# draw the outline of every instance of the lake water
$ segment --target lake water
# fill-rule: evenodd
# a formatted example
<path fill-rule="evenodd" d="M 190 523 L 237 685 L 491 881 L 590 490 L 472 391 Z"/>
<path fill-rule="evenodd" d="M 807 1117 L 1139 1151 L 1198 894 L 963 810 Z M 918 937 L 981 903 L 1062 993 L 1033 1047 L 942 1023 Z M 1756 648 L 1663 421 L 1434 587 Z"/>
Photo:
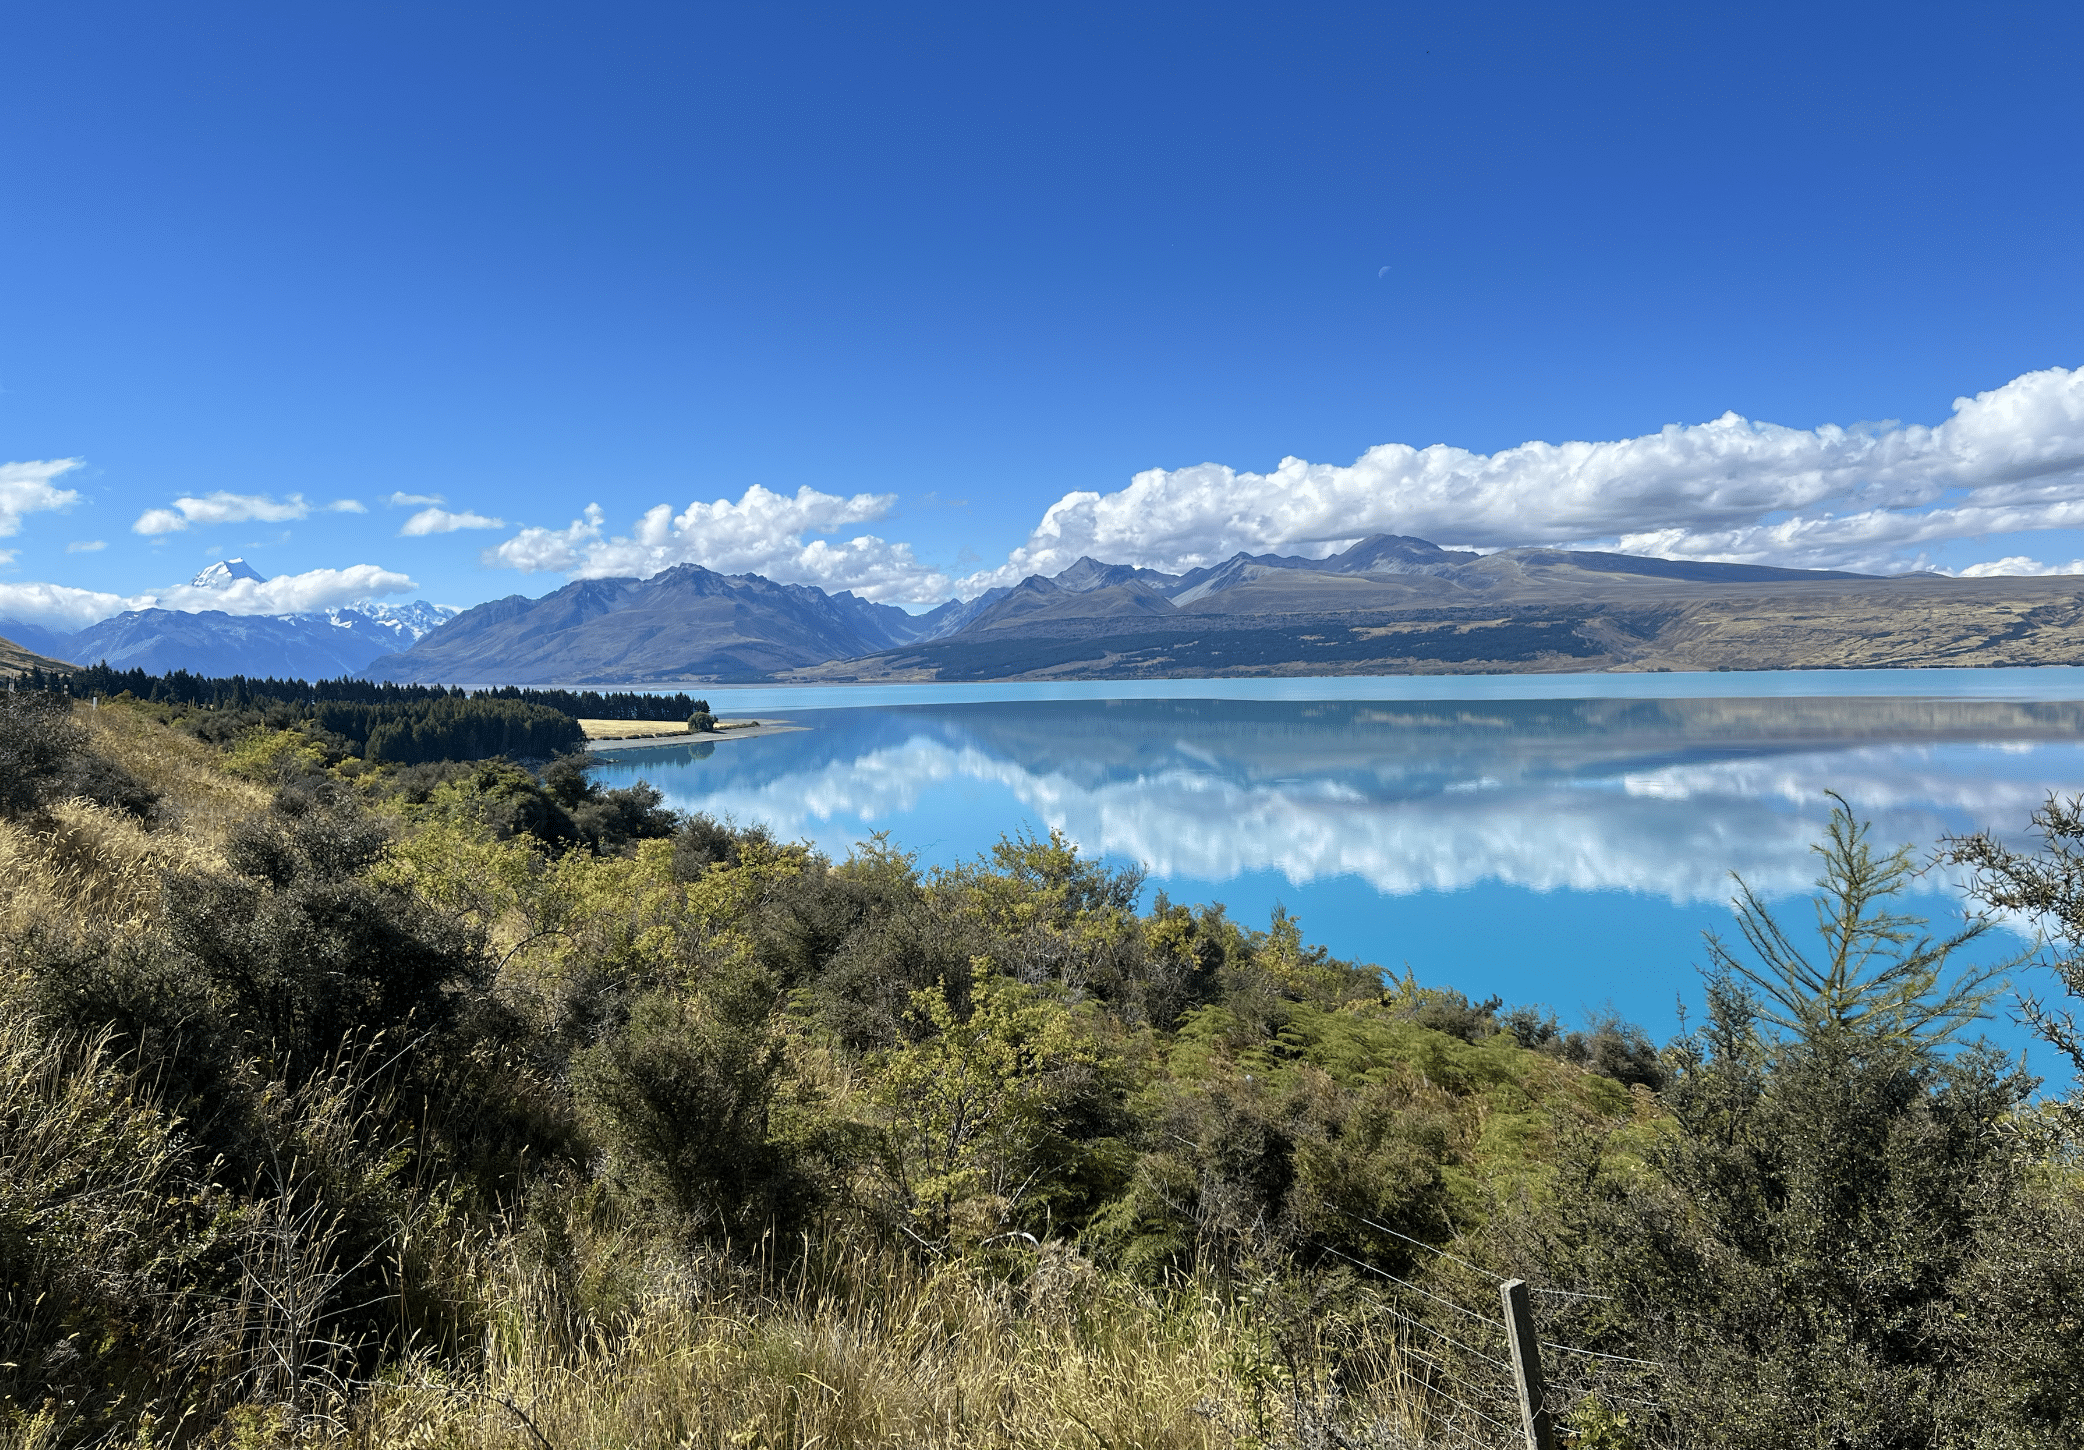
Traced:
<path fill-rule="evenodd" d="M 1730 871 L 1779 901 L 1805 894 L 1817 871 L 1811 853 L 1836 791 L 1874 823 L 1878 842 L 1927 847 L 1944 835 L 1987 827 L 2015 835 L 2050 791 L 2084 791 L 2084 670 L 2069 669 L 1113 682 L 1031 685 L 712 690 L 718 714 L 792 719 L 808 729 L 764 738 L 633 751 L 600 768 L 606 785 L 648 779 L 677 807 L 762 823 L 837 856 L 874 831 L 933 865 L 979 855 L 1006 831 L 1060 829 L 1089 853 L 1141 865 L 1174 900 L 1225 902 L 1236 920 L 1262 928 L 1276 903 L 1299 915 L 1307 939 L 1426 982 L 1550 1006 L 1569 1019 L 1611 1006 L 1661 1036 L 1677 1028 L 1679 1000 L 1698 1011 L 1702 928 L 1730 932 Z M 1923 880 L 1913 907 L 1936 917 L 1959 908 L 1947 882 Z M 2000 1021 L 1991 1035 L 2018 1047 L 2024 1034 Z"/>

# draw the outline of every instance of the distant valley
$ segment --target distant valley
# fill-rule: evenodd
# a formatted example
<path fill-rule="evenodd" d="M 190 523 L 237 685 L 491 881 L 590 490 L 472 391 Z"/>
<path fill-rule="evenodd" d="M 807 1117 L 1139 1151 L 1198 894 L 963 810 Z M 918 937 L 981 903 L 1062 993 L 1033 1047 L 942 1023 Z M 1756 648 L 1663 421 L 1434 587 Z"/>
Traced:
<path fill-rule="evenodd" d="M 2022 665 L 2084 663 L 2084 578 L 1873 576 L 1534 548 L 1482 554 L 1444 549 L 1422 539 L 1378 534 L 1326 559 L 1247 554 L 1182 576 L 1083 558 L 1069 569 L 917 615 L 841 593 L 682 565 L 647 579 L 580 579 L 540 599 L 514 595 L 466 610 L 366 604 L 302 615 L 256 616 L 147 610 L 118 616 L 68 637 L 0 620 L 0 634 L 27 651 L 76 662 L 218 674 L 342 675 L 415 683 L 624 685 L 1368 674 Z"/>

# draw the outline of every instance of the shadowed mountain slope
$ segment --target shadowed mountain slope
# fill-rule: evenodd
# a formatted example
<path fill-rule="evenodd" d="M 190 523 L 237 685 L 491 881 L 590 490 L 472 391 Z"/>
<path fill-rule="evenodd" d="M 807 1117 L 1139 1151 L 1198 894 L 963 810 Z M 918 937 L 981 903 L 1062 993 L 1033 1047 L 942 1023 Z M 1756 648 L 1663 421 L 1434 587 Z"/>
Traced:
<path fill-rule="evenodd" d="M 403 644 L 398 634 L 353 611 L 336 611 L 337 617 L 234 615 L 218 611 L 180 611 L 150 609 L 119 614 L 66 638 L 65 651 L 79 662 L 159 673 L 183 669 L 199 674 L 322 679 L 354 673 Z"/>
<path fill-rule="evenodd" d="M 1538 548 L 1478 554 L 1440 549 L 1424 541 L 1382 534 L 1320 561 L 1244 554 L 1161 587 L 1090 587 L 1081 595 L 1032 577 L 953 636 L 795 672 L 792 679 L 878 680 L 1641 670 L 1817 668 L 2084 663 L 2084 580 L 2056 578 L 1953 579 L 1935 575 L 1881 577 Z M 1080 560 L 1081 577 L 1099 584 L 1103 566 Z"/>
<path fill-rule="evenodd" d="M 922 637 L 922 619 L 845 594 L 831 596 L 808 586 L 778 584 L 756 575 L 728 576 L 685 564 L 645 580 L 624 578 L 579 580 L 539 600 L 514 595 L 469 609 L 404 652 L 378 661 L 367 671 L 372 678 L 425 683 L 516 684 L 607 682 L 632 683 L 751 680 L 788 668 L 863 655 Z"/>

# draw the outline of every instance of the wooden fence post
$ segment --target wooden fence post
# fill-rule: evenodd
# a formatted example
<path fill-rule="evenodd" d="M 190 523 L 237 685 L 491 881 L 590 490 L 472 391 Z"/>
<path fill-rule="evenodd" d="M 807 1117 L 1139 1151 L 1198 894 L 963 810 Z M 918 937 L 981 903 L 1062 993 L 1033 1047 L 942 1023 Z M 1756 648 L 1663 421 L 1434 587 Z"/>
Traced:
<path fill-rule="evenodd" d="M 1501 1284 L 1501 1296 L 1523 1424 L 1528 1450 L 1554 1450 L 1553 1426 L 1544 1405 L 1544 1389 L 1538 1341 L 1531 1316 L 1526 1281 L 1514 1279 Z"/>

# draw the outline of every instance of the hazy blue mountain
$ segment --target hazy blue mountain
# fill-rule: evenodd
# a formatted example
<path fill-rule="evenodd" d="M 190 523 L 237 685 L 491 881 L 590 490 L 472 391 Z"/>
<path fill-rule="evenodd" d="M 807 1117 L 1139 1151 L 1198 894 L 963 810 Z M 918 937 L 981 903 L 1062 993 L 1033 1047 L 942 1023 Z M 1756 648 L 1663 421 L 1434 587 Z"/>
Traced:
<path fill-rule="evenodd" d="M 1083 555 L 1079 560 L 1051 580 L 1059 589 L 1079 593 L 1132 583 L 1140 583 L 1162 592 L 1181 583 L 1180 577 L 1145 568 L 1126 565 L 1110 565 Z"/>
<path fill-rule="evenodd" d="M 827 596 L 838 612 L 852 623 L 864 639 L 887 641 L 885 647 L 911 642 L 932 636 L 939 618 L 950 606 L 944 605 L 938 610 L 916 616 L 894 606 L 877 604 L 858 598 L 850 590 Z"/>
<path fill-rule="evenodd" d="M 59 653 L 74 662 L 161 673 L 181 669 L 201 674 L 325 678 L 352 674 L 399 647 L 396 631 L 347 609 L 315 615 L 266 616 L 150 609 L 119 614 L 68 637 Z"/>
<path fill-rule="evenodd" d="M 1542 658 L 1604 658 L 1617 647 L 1601 609 L 1649 610 L 1641 627 L 1659 629 L 1685 603 L 1757 586 L 1885 583 L 1854 575 L 1535 548 L 1480 553 L 1445 549 L 1420 538 L 1381 534 L 1324 558 L 1245 554 L 1181 575 L 1083 557 L 1052 578 L 1037 576 L 917 615 L 845 593 L 683 565 L 648 579 L 580 580 L 537 600 L 515 595 L 459 613 L 429 604 L 356 604 L 309 614 L 264 617 L 148 610 L 120 616 L 73 635 L 0 621 L 0 634 L 58 659 L 226 674 L 365 674 L 373 678 L 466 684 L 667 683 L 746 680 L 879 658 L 883 669 L 956 669 L 977 677 L 1121 656 L 1226 667 L 1283 668 L 1294 660 L 1366 655 L 1375 632 L 1393 626 L 1410 646 L 1459 656 L 1480 645 L 1505 666 Z M 194 581 L 205 588 L 264 578 L 242 559 L 210 565 Z M 1482 639 L 1463 633 L 1471 609 L 1493 619 Z M 1408 634 L 1424 618 L 1440 639 Z M 1104 651 L 1078 643 L 1114 639 Z"/>
<path fill-rule="evenodd" d="M 0 619 L 0 636 L 36 654 L 55 659 L 68 660 L 67 645 L 72 636 L 65 632 L 52 630 L 40 625 L 14 619 Z"/>
<path fill-rule="evenodd" d="M 106 663 L 117 668 L 141 668 L 155 673 L 183 669 L 199 674 L 323 678 L 355 673 L 383 655 L 403 650 L 456 614 L 456 609 L 420 601 L 397 605 L 363 602 L 311 612 L 270 616 L 155 609 L 128 612 L 69 634 L 11 621 L 0 623 L 0 633 L 34 650 L 82 664 Z M 193 587 L 222 590 L 241 579 L 264 583 L 267 578 L 241 558 L 212 563 L 191 581 Z"/>
<path fill-rule="evenodd" d="M 470 684 L 657 683 L 757 679 L 779 669 L 857 657 L 921 638 L 931 619 L 862 600 L 849 593 L 832 596 L 810 586 L 778 584 L 757 575 L 727 575 L 685 564 L 649 578 L 579 580 L 538 600 L 513 595 L 463 612 L 402 653 L 375 661 L 365 673 L 376 679 Z"/>
<path fill-rule="evenodd" d="M 1249 645 L 1205 646 L 1226 660 L 1242 650 L 1254 660 L 1329 648 L 1313 621 L 1336 620 L 1341 631 L 1412 610 L 1555 608 L 1652 591 L 1795 580 L 1837 580 L 1850 576 L 1531 549 L 1486 554 L 1444 549 L 1421 538 L 1374 535 L 1326 558 L 1247 554 L 1180 576 L 1084 556 L 1052 578 L 1038 576 L 918 615 L 856 597 L 687 565 L 647 579 L 581 580 L 536 600 L 516 595 L 465 611 L 397 654 L 374 659 L 364 672 L 375 678 L 468 684 L 655 683 L 748 680 L 875 657 L 903 660 L 918 648 L 955 650 L 969 669 L 992 670 L 995 651 L 1034 652 L 1008 641 L 1097 639 L 1128 631 L 1251 631 Z M 1546 617 L 1530 629 L 1507 625 L 1509 659 L 1592 649 L 1569 632 L 1575 625 Z M 1311 646 L 1283 644 L 1291 632 Z"/>
<path fill-rule="evenodd" d="M 1125 572 L 1122 583 L 1094 583 L 1083 589 L 1065 588 L 1055 581 L 1032 575 L 964 626 L 961 634 L 1020 628 L 1048 621 L 1110 619 L 1124 619 L 1139 616 L 1165 616 L 1177 613 L 1172 603 L 1147 584 Z"/>
<path fill-rule="evenodd" d="M 942 638 L 953 634 L 964 628 L 1011 592 L 1008 587 L 999 587 L 987 591 L 971 600 L 952 599 L 928 613 L 916 617 L 918 623 L 926 627 L 919 637 L 922 641 Z"/>

